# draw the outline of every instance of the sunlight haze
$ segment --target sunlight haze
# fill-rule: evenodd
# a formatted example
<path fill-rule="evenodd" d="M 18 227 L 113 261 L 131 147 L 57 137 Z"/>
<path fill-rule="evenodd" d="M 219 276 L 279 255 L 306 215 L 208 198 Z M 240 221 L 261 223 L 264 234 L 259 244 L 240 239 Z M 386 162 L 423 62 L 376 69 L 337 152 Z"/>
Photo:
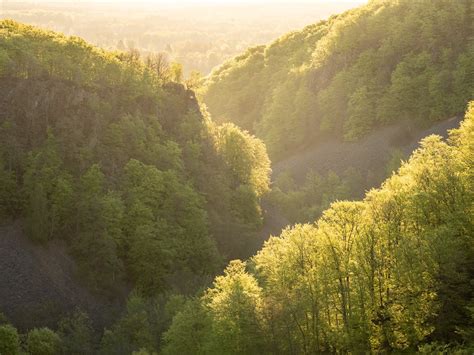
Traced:
<path fill-rule="evenodd" d="M 8 1 L 4 0 L 0 9 L 0 19 L 9 18 L 67 34 L 81 37 L 103 48 L 124 50 L 137 49 L 144 55 L 159 53 L 166 56 L 167 60 L 179 62 L 183 65 L 184 74 L 188 75 L 194 70 L 206 75 L 227 60 L 251 47 L 273 41 L 285 33 L 296 30 L 328 17 L 332 14 L 342 12 L 362 4 L 364 0 L 298 0 L 294 2 L 287 0 L 184 0 L 180 1 L 172 0 L 64 0 Z"/>
<path fill-rule="evenodd" d="M 278 355 L 357 354 L 474 355 L 474 0 L 0 0 L 0 355 Z"/>
<path fill-rule="evenodd" d="M 169 5 L 187 5 L 191 4 L 196 5 L 211 4 L 215 5 L 240 4 L 246 4 L 244 5 L 253 4 L 253 5 L 260 4 L 266 4 L 270 5 L 275 4 L 323 4 L 339 3 L 354 4 L 362 4 L 367 2 L 367 0 L 298 0 L 294 1 L 288 0 L 139 0 L 135 1 L 131 0 L 52 0 L 42 0 L 18 1 L 2 0 L 0 3 L 13 3 L 17 2 L 41 4 L 52 3 L 88 3 L 92 4 L 109 3 L 132 4 Z"/>

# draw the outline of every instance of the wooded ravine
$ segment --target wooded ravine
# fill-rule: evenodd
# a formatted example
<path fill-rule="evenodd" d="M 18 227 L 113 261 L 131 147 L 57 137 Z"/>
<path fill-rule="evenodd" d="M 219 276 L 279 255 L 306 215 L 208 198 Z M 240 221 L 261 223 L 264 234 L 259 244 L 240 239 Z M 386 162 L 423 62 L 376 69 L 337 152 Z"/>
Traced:
<path fill-rule="evenodd" d="M 183 67 L 156 53 L 98 48 L 82 39 L 10 20 L 0 20 L 0 355 L 29 354 L 347 354 L 374 353 L 471 354 L 474 350 L 474 0 L 371 0 L 367 4 L 287 34 L 269 44 L 255 47 L 215 68 L 208 76 L 183 79 Z"/>

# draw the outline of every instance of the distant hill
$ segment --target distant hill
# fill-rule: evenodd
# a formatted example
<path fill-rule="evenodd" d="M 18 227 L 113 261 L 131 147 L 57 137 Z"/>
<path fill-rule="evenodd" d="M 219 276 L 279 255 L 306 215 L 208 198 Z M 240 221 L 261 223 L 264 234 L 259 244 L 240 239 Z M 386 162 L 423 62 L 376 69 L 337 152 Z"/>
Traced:
<path fill-rule="evenodd" d="M 329 17 L 331 14 L 341 12 L 351 7 L 351 3 L 343 1 L 307 2 L 285 2 L 235 1 L 230 3 L 226 1 L 148 1 L 145 7 L 143 1 L 134 2 L 130 1 L 7 1 L 1 2 L 0 19 L 12 19 L 19 22 L 83 38 L 87 41 L 103 48 L 116 49 L 135 49 L 143 53 L 161 53 L 169 60 L 183 65 L 183 72 L 186 77 L 195 70 L 205 75 L 209 74 L 214 67 L 233 57 L 249 46 L 266 43 L 291 30 L 299 28 L 313 21 Z"/>
<path fill-rule="evenodd" d="M 460 114 L 474 94 L 473 0 L 401 1 L 372 0 L 367 5 L 346 12 L 284 36 L 270 44 L 253 48 L 216 69 L 208 78 L 203 98 L 215 120 L 232 122 L 264 139 L 273 160 L 281 159 L 294 151 L 331 137 L 354 141 L 382 126 L 400 121 L 409 126 L 427 127 L 433 122 Z"/>

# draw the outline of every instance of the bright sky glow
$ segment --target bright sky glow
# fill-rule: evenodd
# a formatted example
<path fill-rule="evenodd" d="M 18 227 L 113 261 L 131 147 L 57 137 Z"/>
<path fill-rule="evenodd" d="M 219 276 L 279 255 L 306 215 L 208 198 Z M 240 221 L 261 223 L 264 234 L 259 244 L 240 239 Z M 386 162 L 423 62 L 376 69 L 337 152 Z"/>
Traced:
<path fill-rule="evenodd" d="M 199 5 L 203 4 L 234 5 L 243 4 L 247 5 L 252 4 L 290 4 L 294 3 L 305 4 L 330 4 L 339 3 L 354 4 L 354 5 L 366 3 L 368 0 L 292 0 L 217 0 L 31 0 L 26 2 L 39 4 L 42 3 L 98 3 L 96 4 L 105 3 L 130 4 L 170 5 Z M 5 3 L 9 0 L 3 0 Z M 20 3 L 24 1 L 16 1 Z"/>

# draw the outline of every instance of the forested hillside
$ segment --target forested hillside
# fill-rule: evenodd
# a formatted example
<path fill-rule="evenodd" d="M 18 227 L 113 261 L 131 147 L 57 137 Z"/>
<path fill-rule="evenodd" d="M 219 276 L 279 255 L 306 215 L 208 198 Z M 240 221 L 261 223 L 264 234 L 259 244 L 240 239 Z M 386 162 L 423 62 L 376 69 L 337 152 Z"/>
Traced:
<path fill-rule="evenodd" d="M 285 224 L 281 224 L 277 234 L 288 224 L 304 223 L 311 222 L 319 218 L 324 210 L 328 209 L 332 202 L 343 199 L 356 200 L 363 198 L 366 191 L 378 186 L 395 171 L 399 168 L 402 162 L 408 159 L 412 152 L 419 147 L 420 140 L 427 136 L 434 134 L 447 138 L 449 130 L 458 128 L 463 116 L 460 116 L 437 122 L 426 129 L 410 130 L 402 123 L 380 128 L 355 142 L 342 142 L 336 139 L 329 139 L 301 152 L 297 152 L 289 157 L 279 161 L 272 166 L 272 190 L 263 200 L 264 209 L 275 209 L 287 218 Z"/>
<path fill-rule="evenodd" d="M 232 261 L 225 271 L 201 297 L 187 302 L 174 318 L 172 325 L 165 335 L 165 354 L 252 354 L 273 353 L 296 354 L 333 353 L 389 353 L 394 352 L 436 354 L 470 354 L 473 350 L 474 309 L 472 276 L 474 272 L 474 103 L 472 103 L 460 129 L 452 131 L 447 144 L 438 136 L 429 136 L 422 141 L 421 146 L 403 166 L 378 189 L 371 190 L 362 202 L 335 202 L 316 223 L 301 225 L 286 229 L 279 237 L 271 237 L 260 252 L 248 261 Z"/>
<path fill-rule="evenodd" d="M 204 100 L 214 118 L 224 122 L 230 121 L 248 130 L 264 140 L 273 159 L 278 159 L 297 149 L 329 137 L 335 137 L 351 141 L 358 139 L 379 126 L 401 121 L 412 126 L 426 126 L 434 121 L 447 118 L 463 112 L 465 104 L 474 96 L 474 25 L 472 0 L 429 0 L 423 1 L 401 0 L 371 0 L 368 5 L 346 12 L 284 36 L 267 46 L 255 47 L 218 68 L 209 77 L 203 93 Z"/>
<path fill-rule="evenodd" d="M 92 46 L 80 39 L 42 30 L 6 20 L 0 23 L 0 215 L 3 225 L 19 224 L 32 242 L 43 246 L 54 240 L 63 240 L 78 266 L 78 278 L 94 292 L 114 297 L 124 289 L 134 289 L 137 295 L 150 297 L 175 292 L 192 293 L 220 270 L 225 261 L 238 257 L 247 257 L 252 249 L 252 239 L 261 222 L 260 196 L 268 190 L 270 166 L 264 144 L 231 124 L 217 126 L 201 111 L 193 92 L 172 80 L 180 75 L 168 67 L 165 73 L 153 57 L 140 59 L 136 52 L 107 52 Z M 14 309 L 0 309 L 8 315 L 14 313 Z"/>
<path fill-rule="evenodd" d="M 197 76 L 183 84 L 183 67 L 177 63 L 170 65 L 161 54 L 142 55 L 139 50 L 107 51 L 79 39 L 8 20 L 0 21 L 0 354 L 136 354 L 347 354 L 380 353 L 471 354 L 474 350 L 474 0 L 370 0 L 368 4 L 291 33 L 266 46 L 255 47 L 218 68 L 201 83 Z M 273 227 L 295 222 L 276 236 L 263 235 L 264 218 L 278 222 Z M 451 130 L 446 140 L 436 134 L 424 138 L 408 160 L 402 163 L 428 129 L 444 135 L 450 127 L 458 127 L 463 114 L 461 128 Z M 276 163 L 272 181 L 267 149 Z"/>

